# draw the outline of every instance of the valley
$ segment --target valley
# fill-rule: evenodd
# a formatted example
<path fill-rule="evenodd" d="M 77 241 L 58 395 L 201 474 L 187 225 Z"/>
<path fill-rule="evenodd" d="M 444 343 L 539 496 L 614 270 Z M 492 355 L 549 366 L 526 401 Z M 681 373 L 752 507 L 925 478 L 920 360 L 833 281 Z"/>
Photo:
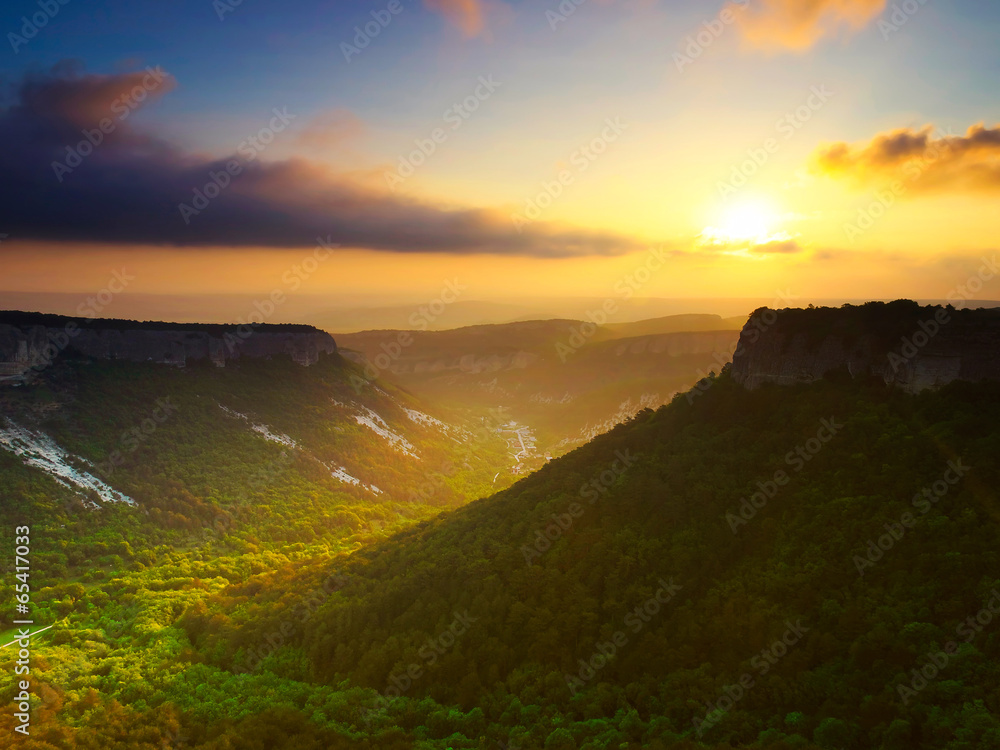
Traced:
<path fill-rule="evenodd" d="M 981 0 L 629 0 L 22 1 L 0 4 L 8 49 L 0 65 L 0 750 L 1000 750 L 1000 271 L 997 196 L 1000 192 L 1000 3 Z"/>
<path fill-rule="evenodd" d="M 568 357 L 559 352 L 580 322 L 567 320 L 536 321 L 435 331 L 405 333 L 406 347 L 399 345 L 403 332 L 389 330 L 335 335 L 344 356 L 363 367 L 367 376 L 378 376 L 417 396 L 453 409 L 478 411 L 501 410 L 532 430 L 541 454 L 560 455 L 635 415 L 641 409 L 659 407 L 731 359 L 739 335 L 729 322 L 712 315 L 683 315 L 601 327 Z"/>
<path fill-rule="evenodd" d="M 977 374 L 915 394 L 884 379 L 877 361 L 865 372 L 824 359 L 831 371 L 803 383 L 746 385 L 738 367 L 779 366 L 829 342 L 775 346 L 749 323 L 734 365 L 725 364 L 690 400 L 682 390 L 662 405 L 645 390 L 590 427 L 590 439 L 550 456 L 513 405 L 484 409 L 466 394 L 444 405 L 418 396 L 386 377 L 357 389 L 364 367 L 334 352 L 309 365 L 279 357 L 175 365 L 99 360 L 69 350 L 21 385 L 0 389 L 0 473 L 3 525 L 32 528 L 32 616 L 52 628 L 36 639 L 34 737 L 26 747 L 95 747 L 116 736 L 211 749 L 292 740 L 337 748 L 553 747 L 754 748 L 922 747 L 920 738 L 958 731 L 983 744 L 1000 728 L 982 697 L 995 682 L 997 639 L 987 625 L 965 628 L 968 613 L 987 612 L 995 589 L 996 433 L 1000 384 Z M 888 347 L 865 350 L 876 360 L 893 354 L 878 321 L 914 331 L 934 310 L 895 305 L 809 314 L 835 320 L 832 337 L 855 335 L 850 316 L 868 315 L 869 332 Z M 916 689 L 905 672 L 953 638 L 957 626 L 964 642 L 948 655 L 949 676 Z M 902 511 L 949 466 L 963 467 L 936 501 L 909 521 Z M 958 347 L 988 314 L 971 313 L 937 346 Z M 779 311 L 772 336 L 800 330 L 797 313 Z M 647 353 L 652 342 L 611 339 L 595 344 Z M 898 526 L 891 546 L 874 555 L 871 540 Z M 499 367 L 487 374 L 515 387 L 515 376 Z"/>

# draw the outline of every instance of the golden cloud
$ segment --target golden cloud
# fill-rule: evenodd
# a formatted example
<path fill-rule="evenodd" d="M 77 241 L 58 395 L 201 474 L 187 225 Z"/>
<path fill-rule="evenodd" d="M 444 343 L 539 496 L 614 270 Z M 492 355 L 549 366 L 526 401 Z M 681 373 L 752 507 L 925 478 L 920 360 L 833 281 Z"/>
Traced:
<path fill-rule="evenodd" d="M 879 134 L 867 143 L 853 145 L 841 142 L 822 147 L 813 154 L 812 164 L 814 171 L 831 177 L 850 180 L 859 186 L 880 185 L 897 180 L 907 182 L 911 188 L 929 192 L 943 189 L 1000 190 L 1000 125 L 990 129 L 978 123 L 969 128 L 965 135 L 954 135 L 938 132 L 930 124 L 918 130 L 903 128 Z"/>
<path fill-rule="evenodd" d="M 484 8 L 481 0 L 424 0 L 425 6 L 430 10 L 441 13 L 447 20 L 460 29 L 467 37 L 477 37 L 484 29 Z"/>
<path fill-rule="evenodd" d="M 770 237 L 756 238 L 728 238 L 715 234 L 715 230 L 708 228 L 695 239 L 695 253 L 702 256 L 715 255 L 735 256 L 747 258 L 778 255 L 795 255 L 805 252 L 805 248 L 793 236 L 786 232 L 780 232 Z"/>
<path fill-rule="evenodd" d="M 823 38 L 838 35 L 845 27 L 849 31 L 856 31 L 864 27 L 885 9 L 888 0 L 739 0 L 730 7 L 736 12 L 737 20 L 745 39 L 752 47 L 772 51 L 790 50 L 803 51 L 810 48 Z"/>

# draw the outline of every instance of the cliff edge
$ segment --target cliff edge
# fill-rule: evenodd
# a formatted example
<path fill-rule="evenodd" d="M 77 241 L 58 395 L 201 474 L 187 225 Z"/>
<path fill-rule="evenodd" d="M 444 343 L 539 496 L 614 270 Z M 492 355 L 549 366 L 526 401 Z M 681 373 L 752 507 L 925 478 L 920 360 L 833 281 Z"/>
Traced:
<path fill-rule="evenodd" d="M 766 383 L 785 385 L 813 382 L 839 370 L 855 378 L 877 378 L 912 393 L 940 387 L 954 381 L 1000 380 L 1000 309 L 956 309 L 952 307 L 920 306 L 911 300 L 843 307 L 775 310 L 763 307 L 752 314 L 741 333 L 730 371 L 735 381 L 752 390 Z"/>
<path fill-rule="evenodd" d="M 62 356 L 71 355 L 96 359 L 159 363 L 183 367 L 195 360 L 207 360 L 219 367 L 239 358 L 265 358 L 285 356 L 304 366 L 315 364 L 322 354 L 335 354 L 338 349 L 332 336 L 311 326 L 299 325 L 241 325 L 182 324 L 120 320 L 79 318 L 33 313 L 0 311 L 0 381 L 21 382 Z"/>

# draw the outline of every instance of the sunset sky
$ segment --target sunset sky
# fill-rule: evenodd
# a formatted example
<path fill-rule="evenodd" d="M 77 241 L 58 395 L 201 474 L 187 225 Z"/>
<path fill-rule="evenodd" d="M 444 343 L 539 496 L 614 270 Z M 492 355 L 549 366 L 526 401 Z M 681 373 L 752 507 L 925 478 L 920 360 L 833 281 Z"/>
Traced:
<path fill-rule="evenodd" d="M 601 297 L 644 267 L 634 293 L 644 297 L 773 297 L 778 289 L 813 298 L 944 298 L 994 257 L 1000 240 L 1000 49 L 993 43 L 1000 7 L 985 0 L 812 0 L 744 0 L 737 2 L 422 0 L 281 3 L 273 0 L 51 3 L 17 0 L 0 10 L 2 98 L 0 108 L 0 291 L 93 293 L 125 268 L 129 294 L 257 294 L 277 288 L 360 304 L 421 299 L 460 278 L 469 300 L 546 296 Z M 1000 280 L 993 279 L 976 297 L 1000 299 Z"/>

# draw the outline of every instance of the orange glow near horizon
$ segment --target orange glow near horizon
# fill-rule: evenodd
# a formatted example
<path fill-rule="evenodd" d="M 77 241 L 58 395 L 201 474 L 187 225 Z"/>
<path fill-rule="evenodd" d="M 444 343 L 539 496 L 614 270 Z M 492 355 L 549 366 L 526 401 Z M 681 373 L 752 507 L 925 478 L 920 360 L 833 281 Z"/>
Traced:
<path fill-rule="evenodd" d="M 409 254 L 340 249 L 321 261 L 311 249 L 201 249 L 51 247 L 10 243 L 4 248 L 5 268 L 1 292 L 70 293 L 85 296 L 106 287 L 116 273 L 127 277 L 126 295 L 265 295 L 275 290 L 294 296 L 325 297 L 330 305 L 372 306 L 432 297 L 450 280 L 466 286 L 465 299 L 612 297 L 657 298 L 773 298 L 781 289 L 809 298 L 881 299 L 943 297 L 982 263 L 979 256 L 954 257 L 938 256 L 916 264 L 907 258 L 863 251 L 818 252 L 807 250 L 792 254 L 756 255 L 713 251 L 709 248 L 688 250 L 649 249 L 614 257 L 588 257 L 566 260 L 481 255 Z M 763 218 L 740 209 L 723 225 L 730 238 L 751 239 L 773 237 L 775 213 Z M 979 298 L 1000 297 L 1000 287 L 989 283 Z M 628 281 L 640 276 L 644 283 Z"/>

